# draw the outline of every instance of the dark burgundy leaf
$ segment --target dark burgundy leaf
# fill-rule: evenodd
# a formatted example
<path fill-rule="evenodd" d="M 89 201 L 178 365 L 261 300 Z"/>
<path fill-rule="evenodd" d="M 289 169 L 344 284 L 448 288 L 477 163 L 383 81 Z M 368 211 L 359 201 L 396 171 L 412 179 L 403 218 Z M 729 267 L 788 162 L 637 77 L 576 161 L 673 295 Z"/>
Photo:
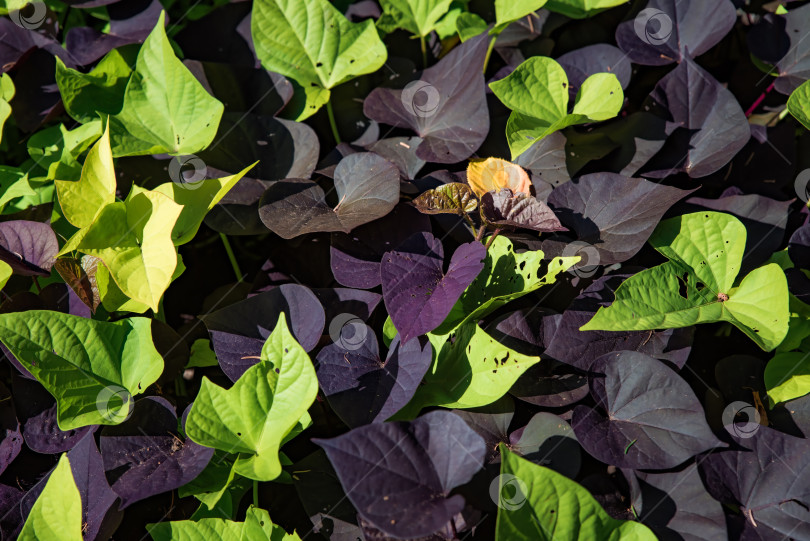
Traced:
<path fill-rule="evenodd" d="M 513 193 L 511 189 L 506 188 L 496 192 L 492 191 L 484 194 L 481 199 L 481 212 L 486 221 L 498 227 L 521 228 L 530 229 L 541 232 L 566 231 L 555 214 L 546 204 L 532 196 L 521 193 Z"/>
<path fill-rule="evenodd" d="M 56 402 L 38 381 L 15 375 L 13 381 L 14 401 L 18 417 L 23 425 L 22 434 L 27 446 L 35 452 L 45 454 L 58 454 L 69 450 L 88 433 L 93 433 L 97 428 L 96 424 L 89 426 L 63 432 L 57 425 Z"/>
<path fill-rule="evenodd" d="M 607 265 L 625 261 L 637 253 L 647 240 L 666 211 L 676 202 L 693 191 L 682 190 L 637 178 L 632 178 L 612 173 L 597 173 L 583 176 L 576 180 L 557 187 L 549 197 L 549 206 L 553 208 L 562 223 L 577 233 L 579 241 L 593 245 L 598 253 L 598 261 L 588 261 L 588 265 Z"/>
<path fill-rule="evenodd" d="M 742 447 L 738 450 L 715 451 L 699 462 L 700 473 L 710 494 L 724 504 L 737 505 L 747 521 L 754 525 L 775 531 L 784 538 L 803 539 L 810 538 L 810 441 L 785 434 L 761 425 L 753 432 L 737 430 L 737 425 L 731 424 L 726 427 L 735 442 Z"/>
<path fill-rule="evenodd" d="M 785 28 L 790 44 L 786 54 L 777 62 L 778 77 L 775 82 L 775 89 L 782 94 L 788 95 L 810 77 L 810 44 L 803 40 L 805 30 L 810 20 L 810 6 L 806 5 L 789 10 L 784 16 L 785 20 Z"/>
<path fill-rule="evenodd" d="M 461 418 L 447 411 L 432 411 L 411 422 L 376 423 L 358 428 L 330 440 L 313 440 L 323 447 L 335 469 L 349 499 L 364 519 L 387 534 L 399 538 L 411 538 L 430 534 L 440 529 L 464 507 L 464 498 L 458 494 L 447 498 L 452 489 L 469 481 L 482 466 L 486 450 L 483 439 L 468 427 Z"/>
<path fill-rule="evenodd" d="M 395 326 L 399 332 L 403 343 L 407 344 L 410 339 L 433 330 L 443 322 L 462 293 L 483 269 L 486 250 L 480 242 L 473 242 L 461 245 L 453 254 L 447 272 L 443 273 L 444 250 L 440 240 L 429 233 L 416 233 L 392 251 L 384 254 L 380 269 L 385 305 Z"/>
<path fill-rule="evenodd" d="M 672 362 L 680 369 L 685 364 L 691 350 L 693 328 L 671 329 L 660 331 L 579 331 L 580 327 L 589 321 L 600 307 L 609 305 L 614 299 L 614 292 L 629 275 L 609 275 L 598 278 L 576 298 L 562 315 L 554 333 L 550 337 L 545 353 L 553 358 L 582 370 L 588 370 L 593 361 L 605 354 L 621 350 L 634 351 Z"/>
<path fill-rule="evenodd" d="M 267 227 L 283 238 L 289 239 L 306 233 L 340 231 L 348 233 L 357 227 L 384 216 L 391 211 L 399 200 L 399 171 L 394 164 L 373 153 L 355 153 L 343 158 L 336 168 L 334 175 L 334 185 L 337 196 L 337 205 L 333 207 L 327 202 L 324 190 L 313 181 L 292 178 L 273 183 L 262 196 L 259 209 L 260 218 Z"/>
<path fill-rule="evenodd" d="M 0 535 L 4 539 L 15 539 L 24 522 L 20 512 L 20 502 L 24 496 L 24 492 L 15 487 L 0 484 Z"/>
<path fill-rule="evenodd" d="M 119 516 L 115 519 L 119 522 L 123 516 L 119 511 L 110 509 L 118 497 L 110 487 L 105 476 L 103 462 L 92 433 L 87 433 L 68 453 L 68 458 L 75 483 L 80 493 L 82 504 L 82 532 L 85 539 L 91 540 L 96 538 L 109 512 Z"/>
<path fill-rule="evenodd" d="M 22 447 L 23 440 L 20 424 L 17 417 L 11 393 L 6 386 L 0 383 L 0 474 L 4 471 L 18 455 Z"/>
<path fill-rule="evenodd" d="M 380 357 L 379 348 L 373 329 L 364 325 L 358 332 L 359 322 L 355 327 L 355 335 L 347 337 L 341 334 L 335 342 L 324 347 L 317 357 L 316 369 L 321 388 L 329 403 L 341 419 L 350 427 L 356 427 L 375 422 L 383 422 L 397 412 L 409 402 L 432 362 L 432 349 L 427 339 L 413 340 L 402 346 L 397 336 L 392 342 L 385 360 Z"/>
<path fill-rule="evenodd" d="M 174 409 L 165 399 L 157 397 L 147 397 L 136 402 L 132 417 L 120 425 L 106 427 L 101 431 L 100 446 L 107 478 L 113 480 L 112 489 L 121 499 L 122 509 L 138 501 L 179 487 L 191 481 L 204 470 L 214 453 L 213 449 L 201 446 L 190 440 L 182 438 Z"/>
<path fill-rule="evenodd" d="M 318 299 L 308 288 L 295 284 L 285 284 L 271 290 L 254 296 L 201 317 L 211 334 L 212 344 L 223 371 L 234 381 L 251 366 L 257 363 L 263 343 L 273 330 L 281 313 L 285 313 L 292 334 L 307 352 L 315 348 L 324 330 L 325 318 L 324 311 Z"/>
<path fill-rule="evenodd" d="M 642 353 L 625 351 L 602 356 L 593 363 L 589 380 L 591 394 L 604 412 L 585 406 L 577 406 L 573 411 L 572 425 L 580 443 L 585 450 L 600 461 L 619 467 L 638 469 L 667 469 L 681 464 L 696 454 L 721 445 L 708 426 L 702 406 L 688 384 L 675 372 L 659 361 Z"/>
<path fill-rule="evenodd" d="M 660 178 L 682 171 L 694 178 L 704 177 L 718 170 L 729 162 L 739 150 L 743 148 L 750 137 L 750 130 L 747 120 L 734 95 L 694 61 L 687 58 L 659 81 L 650 96 L 651 100 L 668 111 L 672 123 L 668 129 L 670 136 L 662 150 L 654 156 L 641 172 L 645 175 Z"/>
<path fill-rule="evenodd" d="M 367 289 L 380 285 L 380 262 L 384 253 L 395 248 L 414 233 L 421 232 L 431 232 L 430 219 L 409 205 L 399 204 L 392 212 L 384 217 L 357 228 L 351 234 L 333 233 L 331 240 L 331 266 L 335 279 L 344 286 Z"/>
<path fill-rule="evenodd" d="M 565 148 L 566 138 L 559 132 L 555 132 L 535 143 L 518 157 L 514 162 L 530 172 L 537 197 L 548 190 L 548 186 L 557 186 L 570 180 L 570 176 L 567 169 Z"/>
<path fill-rule="evenodd" d="M 572 97 L 576 97 L 576 92 L 588 76 L 596 73 L 605 72 L 613 73 L 619 81 L 623 89 L 627 89 L 632 73 L 631 60 L 619 49 L 609 44 L 601 43 L 580 48 L 559 56 L 556 60 L 564 69 L 569 81 L 569 92 L 574 92 Z"/>
<path fill-rule="evenodd" d="M 640 521 L 650 527 L 659 539 L 681 539 L 685 541 L 712 541 L 718 539 L 727 539 L 726 522 L 722 505 L 708 494 L 702 482 L 696 464 L 691 464 L 681 471 L 660 473 L 636 472 L 640 485 L 643 504 L 638 511 Z"/>
<path fill-rule="evenodd" d="M 645 8 L 634 19 L 621 23 L 616 30 L 616 42 L 633 63 L 648 65 L 664 65 L 700 55 L 707 51 L 720 41 L 732 28 L 736 20 L 736 10 L 730 0 L 720 0 L 709 2 L 701 0 L 650 0 Z"/>
<path fill-rule="evenodd" d="M 27 276 L 49 276 L 57 254 L 59 250 L 56 236 L 48 224 L 21 220 L 0 223 L 0 260 L 4 261 L 10 265 L 15 273 Z"/>
<path fill-rule="evenodd" d="M 364 100 L 364 113 L 369 118 L 395 127 L 410 128 L 423 139 L 415 151 L 418 157 L 428 162 L 453 163 L 469 158 L 483 142 L 489 130 L 489 118 L 482 69 L 488 43 L 487 34 L 483 33 L 456 47 L 436 64 L 422 72 L 420 77 L 411 82 L 403 89 L 377 88 Z"/>

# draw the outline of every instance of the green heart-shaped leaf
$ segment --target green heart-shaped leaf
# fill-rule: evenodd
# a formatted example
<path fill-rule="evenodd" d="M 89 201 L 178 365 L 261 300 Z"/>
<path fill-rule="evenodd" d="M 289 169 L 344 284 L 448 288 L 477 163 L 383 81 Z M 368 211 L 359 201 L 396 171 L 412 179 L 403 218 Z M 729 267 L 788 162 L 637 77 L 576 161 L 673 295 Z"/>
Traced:
<path fill-rule="evenodd" d="M 789 296 L 784 272 L 775 262 L 756 269 L 743 278 L 737 287 L 733 285 L 741 267 L 746 238 L 746 229 L 737 218 L 728 214 L 713 212 L 700 212 L 677 217 L 661 222 L 650 239 L 650 244 L 671 261 L 633 275 L 617 289 L 614 302 L 608 307 L 601 308 L 581 330 L 648 330 L 685 327 L 700 323 L 727 321 L 736 326 L 767 352 L 777 347 L 787 335 L 789 322 Z"/>
<path fill-rule="evenodd" d="M 263 346 L 260 362 L 248 369 L 230 389 L 225 390 L 204 377 L 201 388 L 187 419 L 186 430 L 189 437 L 199 444 L 238 454 L 234 467 L 236 473 L 255 480 L 268 481 L 281 475 L 280 446 L 304 419 L 308 421 L 307 411 L 317 395 L 318 383 L 314 368 L 308 356 L 288 330 L 285 315 L 281 314 L 279 321 Z"/>
<path fill-rule="evenodd" d="M 57 399 L 57 424 L 64 431 L 95 424 L 114 425 L 124 421 L 132 407 L 132 396 L 142 393 L 159 377 L 163 369 L 163 359 L 152 344 L 151 321 L 145 318 L 129 318 L 110 323 L 46 310 L 31 311 L 0 314 L 0 340 L 26 369 Z"/>
<path fill-rule="evenodd" d="M 147 525 L 147 530 L 155 541 L 190 540 L 217 539 L 223 541 L 300 541 L 300 537 L 295 533 L 289 534 L 280 527 L 273 524 L 267 511 L 251 506 L 247 510 L 244 522 L 236 522 L 219 518 L 205 518 L 198 520 L 170 521 Z"/>
<path fill-rule="evenodd" d="M 48 479 L 43 490 L 34 503 L 18 538 L 22 541 L 38 541 L 48 539 L 57 539 L 65 541 L 83 541 L 82 528 L 83 512 L 81 499 L 79 491 L 74 480 L 67 454 L 62 454 L 56 467 Z"/>

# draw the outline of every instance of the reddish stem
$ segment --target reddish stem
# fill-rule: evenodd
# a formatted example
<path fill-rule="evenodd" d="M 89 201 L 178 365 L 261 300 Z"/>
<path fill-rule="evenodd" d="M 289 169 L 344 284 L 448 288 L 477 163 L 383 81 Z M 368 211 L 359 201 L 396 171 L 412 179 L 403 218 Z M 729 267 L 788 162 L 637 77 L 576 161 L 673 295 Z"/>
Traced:
<path fill-rule="evenodd" d="M 769 85 L 766 89 L 755 101 L 748 109 L 745 114 L 746 118 L 750 117 L 753 113 L 756 108 L 760 105 L 770 91 L 772 91 L 775 85 L 775 81 Z"/>

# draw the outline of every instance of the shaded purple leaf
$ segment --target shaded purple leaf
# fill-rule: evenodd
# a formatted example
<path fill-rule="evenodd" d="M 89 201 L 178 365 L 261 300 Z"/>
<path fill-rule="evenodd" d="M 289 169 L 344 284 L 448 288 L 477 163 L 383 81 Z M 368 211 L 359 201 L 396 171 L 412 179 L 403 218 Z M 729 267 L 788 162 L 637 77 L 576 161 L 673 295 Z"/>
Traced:
<path fill-rule="evenodd" d="M 597 261 L 587 261 L 588 265 L 607 265 L 625 261 L 637 253 L 647 240 L 666 211 L 676 202 L 693 191 L 682 190 L 638 178 L 632 178 L 612 173 L 594 173 L 556 187 L 547 200 L 556 213 L 562 223 L 577 233 L 579 241 L 592 245 L 598 253 Z"/>
<path fill-rule="evenodd" d="M 643 503 L 637 511 L 641 522 L 650 527 L 659 539 L 681 539 L 685 541 L 712 541 L 718 539 L 727 539 L 726 522 L 722 505 L 708 494 L 702 482 L 696 464 L 691 464 L 681 471 L 660 473 L 634 472 L 639 481 Z"/>
<path fill-rule="evenodd" d="M 27 446 L 35 452 L 45 454 L 55 454 L 64 452 L 69 450 L 88 433 L 93 433 L 97 428 L 96 424 L 67 431 L 62 431 L 57 425 L 56 401 L 42 386 L 39 382 L 20 376 L 15 375 L 13 379 L 14 401 L 18 417 L 23 425 L 22 434 Z"/>
<path fill-rule="evenodd" d="M 591 394 L 604 412 L 585 406 L 578 406 L 573 410 L 572 424 L 578 440 L 585 450 L 600 461 L 619 467 L 638 469 L 667 469 L 681 464 L 696 454 L 721 445 L 708 426 L 701 404 L 688 384 L 675 372 L 659 361 L 642 353 L 625 351 L 606 355 L 597 359 L 591 367 L 589 382 Z"/>
<path fill-rule="evenodd" d="M 394 208 L 399 200 L 399 171 L 394 164 L 373 153 L 354 153 L 343 158 L 334 171 L 334 183 L 338 203 L 333 207 L 327 202 L 324 190 L 314 181 L 292 178 L 272 183 L 263 195 L 259 207 L 259 216 L 266 227 L 283 238 L 288 239 L 308 233 L 342 231 L 347 234 L 357 227 L 384 216 Z"/>
<path fill-rule="evenodd" d="M 55 233 L 48 224 L 23 220 L 0 222 L 0 259 L 10 265 L 15 273 L 26 276 L 49 276 L 52 267 L 59 249 Z"/>
<path fill-rule="evenodd" d="M 416 149 L 416 156 L 428 162 L 455 163 L 468 158 L 480 147 L 489 130 L 489 118 L 482 67 L 488 43 L 487 34 L 483 33 L 456 47 L 435 65 L 423 71 L 418 79 L 410 82 L 404 89 L 377 88 L 365 99 L 363 111 L 368 118 L 396 127 L 410 128 L 423 140 Z"/>
<path fill-rule="evenodd" d="M 211 335 L 212 344 L 223 371 L 234 381 L 251 366 L 257 363 L 264 342 L 273 330 L 281 313 L 285 313 L 290 328 L 293 335 L 306 351 L 311 351 L 317 344 L 323 332 L 325 321 L 324 311 L 317 297 L 306 287 L 295 284 L 286 284 L 251 297 L 201 317 Z"/>
<path fill-rule="evenodd" d="M 448 498 L 450 491 L 457 486 L 469 482 L 482 466 L 486 450 L 483 439 L 468 427 L 461 418 L 447 411 L 432 411 L 411 422 L 376 423 L 358 428 L 330 440 L 312 440 L 325 450 L 348 496 L 360 515 L 378 529 L 393 537 L 410 538 L 431 534 L 441 528 L 464 507 L 464 498 L 458 494 Z"/>
<path fill-rule="evenodd" d="M 380 262 L 384 253 L 395 248 L 413 234 L 419 232 L 431 232 L 430 219 L 408 204 L 398 204 L 393 211 L 384 217 L 359 227 L 350 233 L 333 233 L 331 239 L 331 268 L 336 280 L 343 286 L 367 289 L 380 285 Z"/>
<path fill-rule="evenodd" d="M 381 139 L 366 146 L 367 150 L 374 152 L 386 159 L 397 165 L 403 178 L 410 180 L 416 177 L 419 171 L 424 165 L 426 161 L 417 156 L 416 150 L 423 141 L 420 137 L 390 137 L 392 138 Z"/>
<path fill-rule="evenodd" d="M 214 453 L 214 449 L 201 446 L 190 440 L 182 438 L 174 409 L 165 399 L 157 397 L 147 397 L 136 402 L 132 417 L 120 425 L 106 427 L 101 431 L 100 446 L 107 477 L 113 479 L 112 489 L 121 499 L 121 509 L 151 496 L 175 489 L 191 481 L 204 470 Z"/>
<path fill-rule="evenodd" d="M 775 82 L 775 89 L 782 94 L 789 95 L 805 81 L 810 77 L 810 44 L 803 40 L 805 30 L 810 22 L 810 6 L 805 5 L 790 10 L 784 15 L 785 21 L 785 31 L 790 42 L 786 54 L 777 62 L 778 76 Z"/>
<path fill-rule="evenodd" d="M 779 537 L 798 539 L 810 539 L 810 441 L 785 434 L 765 426 L 759 426 L 753 431 L 735 424 L 730 424 L 726 427 L 734 441 L 742 447 L 737 450 L 714 451 L 698 463 L 701 475 L 710 494 L 722 503 L 739 506 L 743 516 L 753 525 L 778 532 Z"/>
<path fill-rule="evenodd" d="M 336 342 L 325 346 L 317 356 L 316 369 L 320 386 L 330 405 L 344 422 L 352 428 L 375 422 L 383 422 L 397 412 L 409 402 L 432 362 L 432 349 L 427 339 L 413 340 L 402 346 L 397 336 L 392 342 L 385 360 L 381 359 L 374 330 L 366 326 L 363 331 L 346 338 L 341 335 Z"/>
<path fill-rule="evenodd" d="M 548 412 L 540 412 L 531 417 L 527 425 L 520 428 L 511 433 L 508 442 L 511 450 L 521 455 L 528 460 L 552 469 L 572 479 L 579 473 L 581 462 L 581 454 L 580 447 L 570 425 L 564 420 L 558 416 Z"/>
<path fill-rule="evenodd" d="M 473 242 L 461 245 L 453 254 L 447 272 L 443 273 L 444 250 L 440 240 L 429 233 L 416 233 L 392 251 L 384 254 L 380 269 L 385 306 L 405 345 L 412 338 L 433 330 L 443 322 L 460 296 L 483 269 L 486 250 L 480 242 Z"/>
<path fill-rule="evenodd" d="M 796 230 L 789 239 L 788 248 L 788 253 L 791 260 L 797 267 L 804 269 L 810 269 L 810 224 L 805 224 Z"/>
<path fill-rule="evenodd" d="M 513 193 L 511 189 L 505 188 L 497 192 L 493 191 L 484 194 L 481 199 L 481 211 L 486 221 L 498 227 L 521 228 L 530 229 L 541 232 L 566 231 L 555 214 L 546 204 L 532 196 L 521 193 Z"/>
<path fill-rule="evenodd" d="M 623 89 L 627 89 L 632 73 L 631 61 L 621 50 L 609 44 L 601 43 L 583 47 L 559 56 L 556 60 L 565 70 L 569 83 L 569 91 L 574 99 L 578 89 L 587 78 L 596 73 L 607 72 L 615 74 Z"/>
<path fill-rule="evenodd" d="M 0 383 L 0 474 L 4 471 L 18 455 L 22 447 L 23 440 L 20 424 L 17 417 L 11 393 L 6 386 Z"/>
<path fill-rule="evenodd" d="M 554 132 L 533 144 L 530 148 L 521 154 L 514 162 L 530 172 L 533 185 L 537 196 L 542 199 L 540 194 L 548 191 L 548 186 L 556 186 L 569 181 L 570 177 L 567 169 L 565 148 L 566 142 L 565 136 L 559 132 Z"/>
<path fill-rule="evenodd" d="M 24 496 L 24 492 L 15 487 L 0 484 L 0 536 L 4 539 L 15 539 L 24 522 L 20 511 L 20 502 Z"/>
<path fill-rule="evenodd" d="M 686 172 L 690 177 L 697 178 L 706 176 L 718 170 L 728 163 L 749 139 L 751 134 L 748 122 L 734 95 L 694 61 L 687 58 L 659 81 L 650 96 L 653 102 L 669 111 L 671 123 L 668 129 L 670 136 L 663 148 L 647 164 L 641 172 L 647 176 L 661 178 L 677 172 Z"/>
<path fill-rule="evenodd" d="M 694 329 L 690 327 L 679 329 L 668 329 L 661 331 L 579 331 L 580 327 L 589 321 L 600 307 L 607 306 L 613 302 L 615 289 L 630 275 L 607 275 L 597 279 L 576 298 L 562 315 L 554 333 L 550 336 L 545 353 L 551 357 L 581 370 L 588 370 L 594 360 L 608 353 L 625 350 L 638 352 L 671 362 L 679 368 L 683 367 L 690 353 Z"/>
<path fill-rule="evenodd" d="M 82 532 L 85 539 L 91 540 L 96 539 L 109 511 L 118 517 L 112 517 L 112 522 L 119 522 L 124 515 L 116 509 L 110 509 L 118 496 L 110 487 L 106 478 L 102 459 L 92 433 L 88 433 L 68 452 L 68 456 L 74 480 L 81 496 L 82 506 Z M 107 528 L 109 528 L 110 517 L 108 519 Z"/>
<path fill-rule="evenodd" d="M 690 57 L 694 58 L 706 52 L 716 44 L 731 30 L 736 20 L 736 10 L 731 0 L 719 0 L 711 2 L 700 0 L 650 0 L 645 8 L 634 19 L 621 23 L 616 30 L 616 42 L 633 63 L 658 66 L 678 62 Z"/>

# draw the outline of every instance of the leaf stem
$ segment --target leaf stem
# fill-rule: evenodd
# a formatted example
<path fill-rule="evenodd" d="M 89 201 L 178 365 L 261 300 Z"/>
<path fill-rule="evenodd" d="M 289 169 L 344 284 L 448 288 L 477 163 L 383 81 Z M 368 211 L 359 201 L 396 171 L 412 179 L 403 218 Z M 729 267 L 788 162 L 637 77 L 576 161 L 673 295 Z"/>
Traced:
<path fill-rule="evenodd" d="M 333 109 L 331 101 L 328 101 L 326 105 L 328 117 L 333 135 L 334 139 L 335 137 L 336 144 L 340 144 L 342 142 L 340 137 L 336 123 Z"/>
<path fill-rule="evenodd" d="M 257 480 L 253 480 L 253 504 L 255 507 L 259 507 L 259 499 L 258 484 L 259 484 Z"/>
<path fill-rule="evenodd" d="M 476 238 L 475 240 L 478 242 L 482 242 L 482 240 L 487 229 L 486 224 L 482 224 L 477 233 Z"/>
<path fill-rule="evenodd" d="M 495 43 L 497 39 L 498 35 L 493 35 L 488 46 L 483 66 L 483 72 L 485 75 L 488 65 Z"/>
<path fill-rule="evenodd" d="M 225 234 L 219 233 L 220 237 L 222 241 L 228 257 L 235 274 L 238 282 L 243 282 L 243 275 L 240 268 L 228 238 Z"/>
<path fill-rule="evenodd" d="M 427 62 L 427 53 L 425 37 L 423 36 L 419 36 L 420 42 L 422 56 L 423 66 L 424 70 L 428 67 Z"/>
<path fill-rule="evenodd" d="M 490 237 L 485 245 L 485 248 L 488 249 L 492 243 L 502 230 L 501 228 L 496 228 L 492 235 Z"/>
<path fill-rule="evenodd" d="M 750 117 L 756 109 L 775 86 L 775 82 L 772 82 L 766 89 L 755 101 L 748 109 L 745 114 L 746 118 Z"/>
<path fill-rule="evenodd" d="M 38 293 L 41 293 L 42 291 L 37 276 L 32 276 L 33 283 Z"/>

